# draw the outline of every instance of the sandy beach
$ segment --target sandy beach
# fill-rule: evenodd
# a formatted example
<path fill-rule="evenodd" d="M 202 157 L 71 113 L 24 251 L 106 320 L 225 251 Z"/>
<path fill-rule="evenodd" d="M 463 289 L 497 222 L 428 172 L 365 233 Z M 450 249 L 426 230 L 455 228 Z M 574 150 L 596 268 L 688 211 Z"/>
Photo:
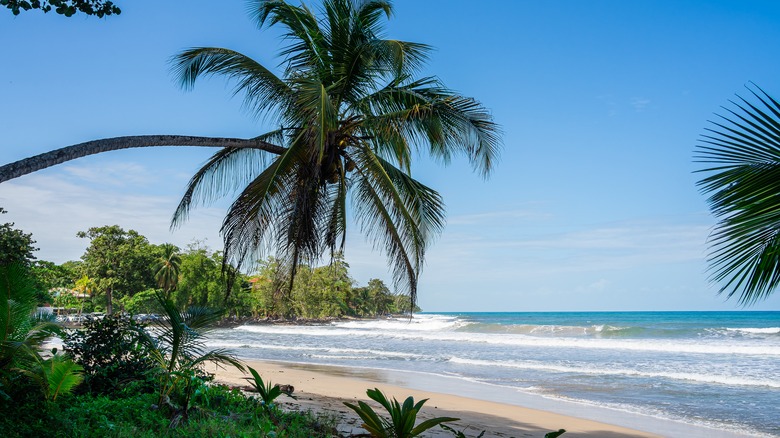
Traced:
<path fill-rule="evenodd" d="M 429 398 L 418 418 L 425 419 L 433 417 L 448 416 L 462 419 L 450 425 L 455 429 L 464 431 L 467 436 L 477 436 L 481 431 L 486 430 L 485 437 L 543 437 L 545 433 L 563 428 L 567 430 L 566 437 L 616 438 L 623 437 L 654 437 L 661 436 L 609 424 L 523 407 L 446 394 L 406 388 L 378 381 L 368 373 L 362 375 L 344 372 L 337 367 L 254 361 L 248 360 L 246 364 L 258 371 L 264 380 L 294 386 L 297 400 L 284 396 L 277 399 L 282 409 L 322 412 L 334 415 L 338 420 L 338 430 L 344 436 L 367 433 L 360 427 L 361 421 L 355 413 L 343 405 L 344 401 L 370 401 L 366 395 L 366 389 L 377 387 L 387 395 L 402 400 L 411 395 L 417 400 Z M 244 378 L 248 376 L 233 368 L 217 369 L 216 380 L 230 385 L 243 386 L 247 384 Z M 429 431 L 425 436 L 454 436 L 438 427 Z"/>

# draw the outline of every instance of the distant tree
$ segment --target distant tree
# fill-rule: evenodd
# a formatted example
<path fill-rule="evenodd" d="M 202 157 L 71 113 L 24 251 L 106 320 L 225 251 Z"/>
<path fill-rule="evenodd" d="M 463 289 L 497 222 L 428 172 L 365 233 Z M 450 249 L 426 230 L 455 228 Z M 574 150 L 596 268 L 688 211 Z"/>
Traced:
<path fill-rule="evenodd" d="M 77 13 L 82 13 L 88 15 L 94 15 L 100 18 L 105 16 L 114 14 L 119 15 L 122 11 L 112 1 L 106 0 L 0 0 L 0 6 L 4 6 L 11 11 L 14 15 L 18 15 L 23 11 L 27 11 L 37 9 L 46 13 L 53 10 L 58 14 L 68 17 L 72 16 Z"/>
<path fill-rule="evenodd" d="M 53 298 L 48 291 L 54 288 L 66 288 L 71 289 L 75 286 L 76 273 L 66 266 L 58 265 L 52 262 L 43 260 L 37 260 L 30 266 L 31 275 L 34 286 L 38 294 L 39 302 L 51 302 Z"/>
<path fill-rule="evenodd" d="M 371 307 L 369 309 L 371 315 L 384 315 L 389 313 L 393 313 L 393 306 L 395 299 L 395 295 L 391 293 L 387 285 L 382 280 L 376 279 L 370 279 L 366 288 L 368 289 L 370 303 Z"/>
<path fill-rule="evenodd" d="M 306 285 L 305 293 L 312 298 L 314 303 L 313 310 L 309 311 L 306 317 L 313 318 L 339 317 L 351 314 L 348 304 L 348 298 L 352 292 L 353 281 L 348 272 L 349 266 L 344 259 L 343 253 L 338 252 L 334 257 L 330 264 L 314 268 L 308 282 L 300 282 Z"/>
<path fill-rule="evenodd" d="M 82 275 L 75 283 L 75 289 L 83 294 L 92 296 L 95 292 L 97 288 L 96 282 L 88 277 L 87 275 Z"/>
<path fill-rule="evenodd" d="M 231 296 L 238 292 L 241 286 L 241 281 L 228 284 L 227 277 L 222 271 L 223 261 L 222 254 L 217 251 L 213 251 L 202 242 L 194 242 L 188 246 L 187 250 L 181 254 L 180 277 L 177 288 L 171 295 L 173 301 L 179 306 L 195 305 L 213 308 L 222 308 L 235 302 L 225 303 L 225 296 Z M 227 287 L 232 287 L 231 294 L 227 294 Z"/>
<path fill-rule="evenodd" d="M 32 234 L 23 232 L 22 230 L 14 228 L 15 223 L 5 223 L 0 225 L 0 265 L 8 265 L 14 263 L 19 264 L 27 268 L 31 266 L 36 257 L 32 254 L 39 249 L 33 246 L 36 242 L 32 238 Z M 8 213 L 4 209 L 0 207 L 0 214 Z"/>
<path fill-rule="evenodd" d="M 86 275 L 82 275 L 81 277 L 76 280 L 74 289 L 80 293 L 89 297 L 93 297 L 97 291 L 97 285 L 95 281 L 90 278 Z M 84 306 L 84 297 L 80 300 L 79 313 L 80 316 Z"/>
<path fill-rule="evenodd" d="M 753 98 L 746 99 L 738 95 L 729 107 L 724 107 L 725 115 L 716 114 L 716 119 L 703 135 L 697 148 L 697 161 L 710 166 L 700 171 L 708 175 L 697 183 L 703 193 L 711 195 L 708 199 L 711 211 L 718 221 L 710 238 L 711 248 L 709 259 L 713 281 L 722 284 L 720 291 L 731 297 L 737 294 L 741 304 L 750 304 L 767 297 L 780 286 L 780 103 L 753 83 L 748 89 Z"/>
<path fill-rule="evenodd" d="M 73 288 L 77 277 L 76 273 L 67 265 L 58 265 L 52 262 L 43 260 L 36 260 L 32 265 L 31 269 L 33 278 L 37 287 L 46 290 L 59 287 L 68 288 Z"/>
<path fill-rule="evenodd" d="M 181 256 L 179 253 L 179 248 L 172 244 L 168 243 L 159 246 L 162 253 L 158 258 L 154 268 L 155 272 L 155 277 L 157 284 L 164 292 L 166 299 L 170 297 L 170 292 L 176 289 L 178 285 L 181 265 Z"/>
<path fill-rule="evenodd" d="M 284 317 L 293 317 L 292 298 L 288 290 L 289 281 L 289 270 L 281 267 L 282 262 L 278 259 L 274 257 L 268 257 L 267 259 L 259 261 L 259 268 L 257 274 L 253 277 L 254 281 L 251 285 L 251 293 L 254 298 L 253 305 L 257 306 L 253 309 L 253 313 L 276 319 Z M 308 266 L 300 269 L 308 272 Z"/>
<path fill-rule="evenodd" d="M 117 225 L 112 226 L 94 227 L 85 232 L 78 232 L 78 237 L 90 239 L 90 244 L 82 258 L 84 274 L 93 280 L 97 286 L 98 291 L 105 293 L 107 314 L 113 313 L 113 303 L 114 297 L 118 299 L 125 295 L 132 295 L 136 292 L 155 287 L 156 283 L 153 276 L 152 267 L 157 257 L 153 247 L 149 243 L 147 239 L 133 230 L 126 231 Z"/>

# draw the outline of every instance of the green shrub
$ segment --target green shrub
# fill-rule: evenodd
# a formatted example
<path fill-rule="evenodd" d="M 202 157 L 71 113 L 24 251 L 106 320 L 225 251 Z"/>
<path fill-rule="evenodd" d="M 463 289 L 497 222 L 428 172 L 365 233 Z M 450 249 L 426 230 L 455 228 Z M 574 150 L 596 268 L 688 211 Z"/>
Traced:
<path fill-rule="evenodd" d="M 86 390 L 94 394 L 115 394 L 125 386 L 132 382 L 135 390 L 150 391 L 154 388 L 154 377 L 152 373 L 157 367 L 150 355 L 151 341 L 143 326 L 134 321 L 125 314 L 108 315 L 101 319 L 89 319 L 84 324 L 84 328 L 67 335 L 64 341 L 64 347 L 84 369 Z"/>

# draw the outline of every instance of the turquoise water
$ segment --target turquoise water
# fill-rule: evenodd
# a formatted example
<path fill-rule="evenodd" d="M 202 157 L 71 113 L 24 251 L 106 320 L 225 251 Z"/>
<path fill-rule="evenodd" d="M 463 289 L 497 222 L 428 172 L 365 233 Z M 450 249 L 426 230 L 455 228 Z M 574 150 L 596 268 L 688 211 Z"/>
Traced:
<path fill-rule="evenodd" d="M 564 400 L 740 433 L 749 436 L 780 436 L 780 312 L 567 312 L 561 313 L 424 313 L 412 318 L 336 322 L 312 326 L 284 326 L 252 325 L 214 331 L 209 344 L 233 349 L 239 356 L 259 359 L 419 372 L 476 382 L 491 388 L 534 394 L 557 400 Z"/>

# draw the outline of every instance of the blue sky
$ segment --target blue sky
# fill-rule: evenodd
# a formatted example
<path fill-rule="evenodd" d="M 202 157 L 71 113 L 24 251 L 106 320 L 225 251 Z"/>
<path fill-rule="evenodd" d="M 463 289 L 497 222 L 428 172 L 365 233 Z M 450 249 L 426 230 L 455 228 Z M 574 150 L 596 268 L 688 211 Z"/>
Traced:
<path fill-rule="evenodd" d="M 713 114 L 751 80 L 775 96 L 779 95 L 780 4 L 776 2 L 590 1 L 396 1 L 386 36 L 435 46 L 425 73 L 439 76 L 449 87 L 480 100 L 503 127 L 505 148 L 494 175 L 485 182 L 460 159 L 445 167 L 421 155 L 412 170 L 415 177 L 442 192 L 448 209 L 447 229 L 429 252 L 419 288 L 420 305 L 427 311 L 723 310 L 740 309 L 736 301 L 726 301 L 707 280 L 706 241 L 714 222 L 696 185 L 693 148 Z M 245 113 L 223 78 L 203 79 L 192 92 L 181 91 L 168 70 L 167 60 L 180 50 L 195 46 L 227 47 L 244 53 L 271 67 L 280 62 L 274 55 L 283 45 L 277 29 L 258 31 L 247 15 L 245 2 L 119 0 L 123 14 L 105 19 L 28 12 L 16 17 L 0 11 L 0 37 L 4 43 L 0 67 L 0 162 L 6 163 L 55 148 L 99 138 L 138 134 L 176 134 L 252 137 L 268 128 Z M 219 225 L 227 203 L 200 209 L 186 226 L 171 233 L 168 222 L 189 177 L 214 150 L 171 148 L 114 152 L 81 159 L 0 184 L 0 204 L 10 212 L 4 217 L 37 238 L 40 258 L 60 262 L 79 258 L 87 244 L 75 234 L 92 226 L 116 224 L 139 231 L 155 243 L 172 242 L 182 246 L 198 238 L 219 249 Z M 374 277 L 391 280 L 384 256 L 369 247 L 354 226 L 348 236 L 347 259 L 360 283 Z M 752 309 L 780 309 L 780 293 Z"/>

